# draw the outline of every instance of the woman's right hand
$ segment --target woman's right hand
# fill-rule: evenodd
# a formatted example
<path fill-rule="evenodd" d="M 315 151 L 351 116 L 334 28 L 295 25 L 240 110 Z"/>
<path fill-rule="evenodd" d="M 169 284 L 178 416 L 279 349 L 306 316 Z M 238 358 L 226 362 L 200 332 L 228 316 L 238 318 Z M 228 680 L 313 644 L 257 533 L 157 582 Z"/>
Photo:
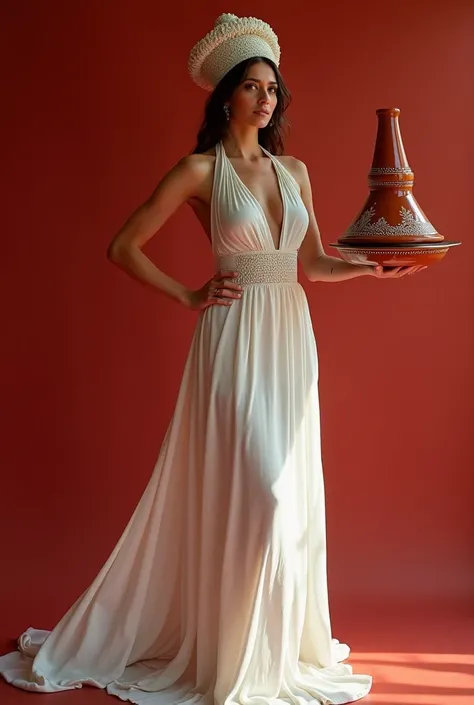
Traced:
<path fill-rule="evenodd" d="M 200 289 L 195 291 L 191 291 L 189 297 L 189 307 L 194 310 L 202 310 L 212 305 L 219 305 L 230 306 L 233 302 L 233 300 L 241 298 L 242 287 L 231 280 L 238 277 L 239 272 L 225 271 L 220 271 Z"/>

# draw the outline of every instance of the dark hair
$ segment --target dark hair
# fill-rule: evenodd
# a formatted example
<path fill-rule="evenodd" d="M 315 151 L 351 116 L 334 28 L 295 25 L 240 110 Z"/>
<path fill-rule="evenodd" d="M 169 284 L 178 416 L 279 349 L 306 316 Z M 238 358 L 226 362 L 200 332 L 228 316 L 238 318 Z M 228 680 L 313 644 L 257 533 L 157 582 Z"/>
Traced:
<path fill-rule="evenodd" d="M 202 153 L 214 147 L 226 134 L 228 124 L 224 106 L 230 99 L 235 89 L 244 78 L 250 66 L 258 62 L 266 62 L 274 71 L 278 85 L 277 92 L 277 103 L 271 119 L 272 124 L 260 129 L 258 133 L 258 142 L 271 153 L 278 155 L 283 154 L 285 129 L 289 123 L 284 117 L 284 113 L 290 104 L 291 96 L 276 65 L 269 59 L 265 57 L 253 57 L 239 63 L 226 74 L 218 84 L 206 101 L 204 118 L 197 136 L 197 143 L 192 153 Z"/>

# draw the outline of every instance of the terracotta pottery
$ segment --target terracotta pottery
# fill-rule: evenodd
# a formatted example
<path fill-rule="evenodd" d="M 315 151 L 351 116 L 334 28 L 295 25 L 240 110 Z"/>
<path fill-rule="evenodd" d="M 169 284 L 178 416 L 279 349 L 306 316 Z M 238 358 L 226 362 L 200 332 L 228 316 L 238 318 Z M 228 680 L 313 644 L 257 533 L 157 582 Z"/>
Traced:
<path fill-rule="evenodd" d="M 449 248 L 462 243 L 445 240 L 443 235 L 439 234 L 423 212 L 413 195 L 414 174 L 407 161 L 400 132 L 399 121 L 400 110 L 396 108 L 377 109 L 378 127 L 372 165 L 368 177 L 370 193 L 363 207 L 350 227 L 331 247 L 336 247 L 343 259 L 355 264 L 375 263 L 390 267 L 397 266 L 427 265 L 443 259 Z"/>

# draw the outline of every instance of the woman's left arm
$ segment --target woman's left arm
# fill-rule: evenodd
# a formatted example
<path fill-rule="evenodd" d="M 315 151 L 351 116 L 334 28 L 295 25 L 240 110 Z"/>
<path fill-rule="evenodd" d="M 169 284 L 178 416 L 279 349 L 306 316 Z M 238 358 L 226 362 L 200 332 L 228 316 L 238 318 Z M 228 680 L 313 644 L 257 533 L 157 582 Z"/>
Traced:
<path fill-rule="evenodd" d="M 374 276 L 378 278 L 398 278 L 425 268 L 420 266 L 406 267 L 384 268 L 380 265 L 356 265 L 345 261 L 338 257 L 329 256 L 325 253 L 314 211 L 310 179 L 306 165 L 295 158 L 294 163 L 295 177 L 301 188 L 301 197 L 308 212 L 309 218 L 309 223 L 307 231 L 299 250 L 299 258 L 304 272 L 310 281 L 340 282 L 362 276 Z"/>

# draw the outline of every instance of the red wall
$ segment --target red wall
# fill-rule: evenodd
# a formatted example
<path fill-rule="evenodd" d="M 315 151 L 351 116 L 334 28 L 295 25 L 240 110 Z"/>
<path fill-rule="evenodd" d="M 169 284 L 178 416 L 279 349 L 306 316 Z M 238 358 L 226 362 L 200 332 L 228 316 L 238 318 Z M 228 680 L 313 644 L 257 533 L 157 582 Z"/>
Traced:
<path fill-rule="evenodd" d="M 416 175 L 415 196 L 433 223 L 447 238 L 464 240 L 441 264 L 412 277 L 388 282 L 365 278 L 337 284 L 306 283 L 320 353 L 322 422 L 327 498 L 330 590 L 336 600 L 463 598 L 473 594 L 474 574 L 472 558 L 474 473 L 473 418 L 473 263 L 472 216 L 474 6 L 466 1 L 329 3 L 273 2 L 171 6 L 164 9 L 152 0 L 73 3 L 12 0 L 4 5 L 6 87 L 3 91 L 5 179 L 2 233 L 3 420 L 1 426 L 3 579 L 0 602 L 5 608 L 1 638 L 12 637 L 28 626 L 50 628 L 94 577 L 118 538 L 148 481 L 172 410 L 196 316 L 132 281 L 105 260 L 106 245 L 132 210 L 147 197 L 166 170 L 192 147 L 206 95 L 186 77 L 187 51 L 223 10 L 256 15 L 272 23 L 282 44 L 282 70 L 293 94 L 292 133 L 287 150 L 307 162 L 312 179 L 316 211 L 325 245 L 343 233 L 363 204 L 375 135 L 377 107 L 396 106 L 402 110 L 400 122 L 407 155 Z M 211 273 L 212 258 L 205 237 L 190 210 L 182 209 L 146 249 L 161 268 L 191 285 L 200 285 Z"/>

